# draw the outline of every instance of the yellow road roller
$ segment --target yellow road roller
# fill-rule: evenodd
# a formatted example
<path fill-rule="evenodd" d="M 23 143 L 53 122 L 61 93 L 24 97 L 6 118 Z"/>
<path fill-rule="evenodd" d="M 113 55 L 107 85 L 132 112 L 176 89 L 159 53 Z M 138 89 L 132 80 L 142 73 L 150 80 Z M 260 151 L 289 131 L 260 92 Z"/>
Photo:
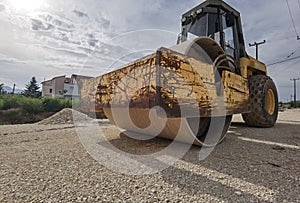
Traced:
<path fill-rule="evenodd" d="M 255 127 L 272 127 L 276 123 L 278 112 L 278 94 L 273 80 L 268 76 L 265 64 L 253 58 L 246 53 L 241 21 L 240 13 L 222 0 L 207 0 L 189 11 L 182 15 L 181 23 L 182 27 L 176 45 L 168 48 L 159 48 L 156 52 L 125 65 L 113 71 L 92 79 L 81 81 L 81 107 L 83 111 L 96 112 L 103 112 L 111 123 L 125 130 L 199 145 L 212 146 L 222 141 L 230 125 L 233 114 L 242 114 L 244 120 L 247 125 Z"/>

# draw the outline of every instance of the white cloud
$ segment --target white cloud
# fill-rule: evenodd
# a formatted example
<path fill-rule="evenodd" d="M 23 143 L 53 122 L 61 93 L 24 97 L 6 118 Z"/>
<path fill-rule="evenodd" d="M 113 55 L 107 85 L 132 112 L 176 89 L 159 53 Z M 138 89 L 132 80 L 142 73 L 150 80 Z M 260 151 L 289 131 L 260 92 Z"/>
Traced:
<path fill-rule="evenodd" d="M 0 12 L 7 10 L 6 9 L 6 7 L 4 5 L 0 4 Z"/>
<path fill-rule="evenodd" d="M 198 0 L 181 1 L 155 0 L 151 1 L 145 0 L 116 0 L 112 1 L 100 0 L 89 0 L 85 1 L 77 0 L 45 0 L 46 4 L 37 11 L 28 12 L 15 10 L 10 4 L 8 0 L 2 0 L 0 7 L 0 24 L 1 28 L 0 37 L 0 70 L 1 80 L 14 82 L 21 86 L 27 83 L 33 75 L 40 81 L 45 77 L 50 78 L 56 75 L 69 75 L 73 73 L 79 73 L 87 75 L 99 75 L 111 67 L 115 68 L 117 64 L 123 64 L 138 56 L 135 52 L 142 49 L 147 53 L 162 46 L 170 46 L 176 43 L 176 35 L 180 30 L 180 20 L 181 14 L 198 4 Z M 227 2 L 241 12 L 247 50 L 250 55 L 254 55 L 256 49 L 247 47 L 249 42 L 267 40 L 267 43 L 259 47 L 260 51 L 260 59 L 267 64 L 282 60 L 292 53 L 296 56 L 300 56 L 299 42 L 296 38 L 285 2 L 281 0 L 255 0 L 251 1 L 241 0 L 228 0 Z M 276 81 L 282 100 L 290 95 L 292 89 L 287 88 L 291 83 L 289 79 L 299 74 L 299 59 L 285 63 L 274 65 L 268 68 L 270 74 Z M 300 13 L 298 2 L 289 0 L 298 30 L 300 33 L 300 24 L 296 18 Z"/>

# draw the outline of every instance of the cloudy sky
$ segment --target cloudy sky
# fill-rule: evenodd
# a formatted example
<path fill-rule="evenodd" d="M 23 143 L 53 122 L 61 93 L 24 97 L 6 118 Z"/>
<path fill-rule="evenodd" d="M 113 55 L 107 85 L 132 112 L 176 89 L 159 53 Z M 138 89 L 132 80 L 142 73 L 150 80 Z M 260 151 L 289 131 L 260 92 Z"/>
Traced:
<path fill-rule="evenodd" d="M 77 74 L 92 76 L 97 76 L 130 60 L 152 52 L 162 46 L 169 47 L 176 43 L 177 35 L 180 30 L 180 18 L 181 14 L 204 1 L 202 0 L 110 0 L 0 0 L 0 82 L 10 87 L 15 83 L 18 89 L 23 89 L 25 85 L 34 75 L 40 83 L 55 76 Z M 260 46 L 260 58 L 264 63 L 269 64 L 295 57 L 297 59 L 273 65 L 268 67 L 269 74 L 276 82 L 279 92 L 281 101 L 287 101 L 293 93 L 293 84 L 289 79 L 300 77 L 299 67 L 300 45 L 288 11 L 286 0 L 227 0 L 227 2 L 241 12 L 245 39 L 248 53 L 255 57 L 255 49 L 247 45 L 252 42 L 266 40 L 266 44 Z M 300 35 L 300 0 L 288 0 L 298 35 Z M 299 80 L 298 97 L 300 99 L 300 82 Z"/>

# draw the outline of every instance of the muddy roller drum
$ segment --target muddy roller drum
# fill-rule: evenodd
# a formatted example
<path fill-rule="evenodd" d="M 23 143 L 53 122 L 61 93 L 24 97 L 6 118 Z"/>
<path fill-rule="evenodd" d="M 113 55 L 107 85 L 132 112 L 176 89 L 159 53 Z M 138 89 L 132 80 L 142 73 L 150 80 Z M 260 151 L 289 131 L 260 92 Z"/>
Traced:
<path fill-rule="evenodd" d="M 233 73 L 234 69 L 232 60 L 229 56 L 225 55 L 221 47 L 213 40 L 207 37 L 203 37 L 184 42 L 170 48 L 161 48 L 155 53 L 140 59 L 119 69 L 104 75 L 98 78 L 99 83 L 97 87 L 96 100 L 96 106 L 103 108 L 105 114 L 110 121 L 117 126 L 128 131 L 136 132 L 153 136 L 157 136 L 182 142 L 198 145 L 212 146 L 220 142 L 224 137 L 230 125 L 232 114 L 241 112 L 247 108 L 247 98 L 248 88 L 240 88 L 236 83 L 242 84 L 247 82 L 243 78 Z M 231 98 L 237 98 L 234 102 Z"/>

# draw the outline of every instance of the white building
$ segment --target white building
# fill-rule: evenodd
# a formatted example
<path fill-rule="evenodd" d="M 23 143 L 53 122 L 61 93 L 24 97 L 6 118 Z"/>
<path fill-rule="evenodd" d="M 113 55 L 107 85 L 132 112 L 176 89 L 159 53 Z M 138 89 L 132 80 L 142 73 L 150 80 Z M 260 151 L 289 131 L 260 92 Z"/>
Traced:
<path fill-rule="evenodd" d="M 59 98 L 74 99 L 79 99 L 79 90 L 78 85 L 80 80 L 83 79 L 90 79 L 91 77 L 73 74 L 70 78 L 66 77 L 65 75 L 52 78 L 52 79 L 42 82 L 42 96 L 47 96 Z"/>

